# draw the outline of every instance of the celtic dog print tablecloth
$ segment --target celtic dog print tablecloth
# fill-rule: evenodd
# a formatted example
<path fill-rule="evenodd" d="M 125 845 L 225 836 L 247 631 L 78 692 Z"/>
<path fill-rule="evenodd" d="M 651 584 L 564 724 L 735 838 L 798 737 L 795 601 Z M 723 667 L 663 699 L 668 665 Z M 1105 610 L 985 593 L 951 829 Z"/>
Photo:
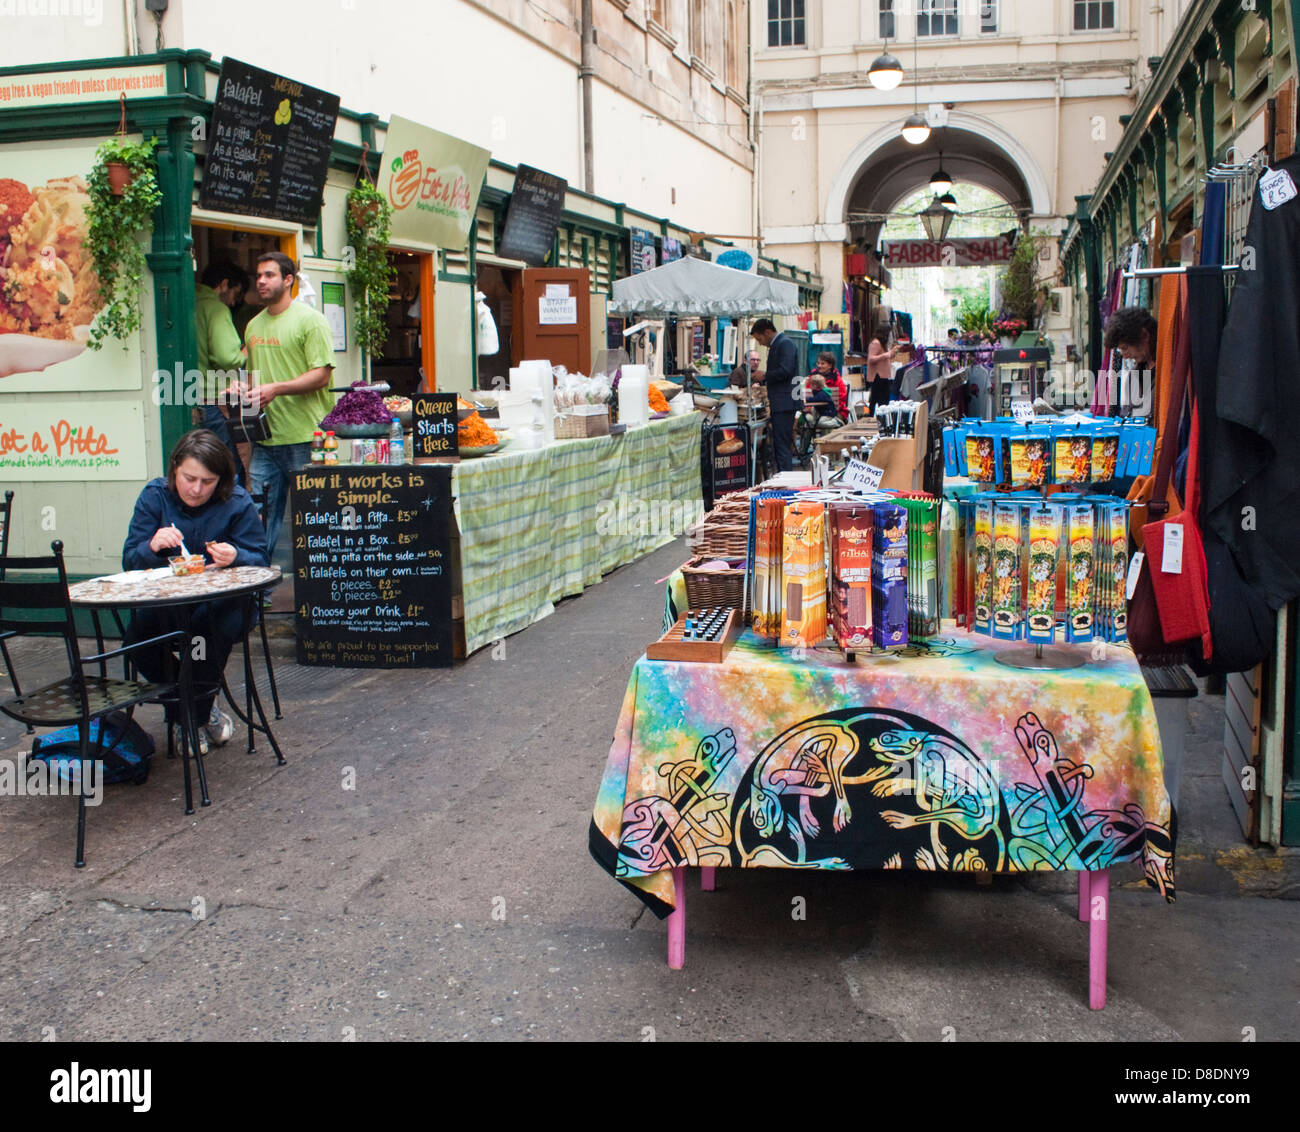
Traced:
<path fill-rule="evenodd" d="M 662 916 L 674 907 L 672 869 L 680 866 L 1014 872 L 1031 870 L 1100 871 L 1125 861 L 1142 860 L 1150 885 L 1173 900 L 1173 821 L 1152 700 L 1131 649 L 1121 645 L 1099 646 L 1085 667 L 1061 671 L 1024 671 L 995 662 L 997 652 L 1018 645 L 967 633 L 948 624 L 942 636 L 899 653 L 868 656 L 851 665 L 832 650 L 776 650 L 746 632 L 721 665 L 640 660 L 632 673 L 596 803 L 591 830 L 591 850 L 597 861 Z"/>

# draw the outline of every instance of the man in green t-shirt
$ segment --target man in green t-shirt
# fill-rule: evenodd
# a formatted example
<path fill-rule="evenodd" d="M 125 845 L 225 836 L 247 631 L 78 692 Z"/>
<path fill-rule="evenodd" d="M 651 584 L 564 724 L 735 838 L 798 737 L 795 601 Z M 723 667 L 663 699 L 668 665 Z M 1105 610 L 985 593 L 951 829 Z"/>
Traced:
<path fill-rule="evenodd" d="M 292 259 L 280 252 L 269 252 L 258 258 L 256 286 L 265 308 L 249 322 L 245 332 L 249 384 L 239 388 L 247 406 L 265 410 L 270 427 L 271 439 L 255 444 L 250 472 L 251 492 L 265 491 L 268 548 L 273 555 L 288 500 L 290 476 L 310 462 L 311 436 L 335 403 L 329 388 L 334 361 L 333 338 L 326 318 L 304 303 L 291 300 L 297 268 Z"/>
<path fill-rule="evenodd" d="M 248 285 L 247 272 L 232 263 L 212 263 L 205 267 L 195 293 L 195 317 L 198 366 L 203 375 L 203 400 L 197 411 L 197 425 L 213 431 L 231 451 L 234 458 L 239 487 L 247 486 L 244 465 L 231 435 L 227 416 L 219 404 L 220 393 L 239 378 L 239 370 L 244 364 L 243 346 L 232 320 L 231 310 L 238 304 Z"/>

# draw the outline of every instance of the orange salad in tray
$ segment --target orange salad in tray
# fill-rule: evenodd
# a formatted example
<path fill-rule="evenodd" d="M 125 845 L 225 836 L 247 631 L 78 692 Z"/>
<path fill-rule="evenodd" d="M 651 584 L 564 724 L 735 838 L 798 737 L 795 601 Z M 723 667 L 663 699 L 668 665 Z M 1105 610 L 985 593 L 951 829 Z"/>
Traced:
<path fill-rule="evenodd" d="M 652 383 L 649 387 L 649 407 L 652 412 L 670 412 L 669 404 L 664 394 Z"/>
<path fill-rule="evenodd" d="M 474 412 L 458 423 L 458 445 L 462 448 L 476 448 L 487 447 L 499 443 L 499 435 L 490 428 L 478 412 Z"/>

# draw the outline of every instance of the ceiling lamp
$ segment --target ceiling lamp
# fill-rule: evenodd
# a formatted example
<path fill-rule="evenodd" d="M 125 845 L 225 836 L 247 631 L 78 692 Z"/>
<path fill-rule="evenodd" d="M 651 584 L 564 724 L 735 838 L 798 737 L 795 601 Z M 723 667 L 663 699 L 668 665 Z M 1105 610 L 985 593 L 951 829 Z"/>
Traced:
<path fill-rule="evenodd" d="M 958 209 L 958 201 L 951 192 L 947 192 L 938 198 L 939 203 L 945 208 L 951 212 L 955 213 Z"/>
<path fill-rule="evenodd" d="M 948 194 L 953 185 L 952 179 L 941 166 L 933 175 L 930 180 L 930 186 L 935 195 L 939 195 Z"/>
<path fill-rule="evenodd" d="M 930 241 L 940 242 L 946 239 L 954 218 L 953 212 L 948 209 L 936 198 L 925 211 L 918 214 Z"/>
<path fill-rule="evenodd" d="M 868 72 L 868 79 L 877 90 L 884 91 L 893 91 L 900 85 L 904 76 L 903 68 L 901 62 L 886 50 L 872 64 Z"/>
<path fill-rule="evenodd" d="M 930 136 L 931 128 L 925 116 L 918 111 L 906 119 L 902 127 L 902 137 L 912 145 L 919 145 L 925 142 Z"/>
<path fill-rule="evenodd" d="M 914 113 L 905 120 L 901 130 L 903 138 L 912 145 L 920 145 L 930 137 L 931 129 L 927 119 L 919 110 L 919 68 L 917 50 L 917 39 L 914 38 L 914 66 L 913 75 L 914 97 Z"/>

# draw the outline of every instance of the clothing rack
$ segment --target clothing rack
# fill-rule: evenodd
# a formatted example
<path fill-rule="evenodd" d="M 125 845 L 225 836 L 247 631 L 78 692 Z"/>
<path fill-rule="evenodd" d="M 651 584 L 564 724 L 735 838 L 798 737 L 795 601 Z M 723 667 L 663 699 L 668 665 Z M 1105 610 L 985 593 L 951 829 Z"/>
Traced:
<path fill-rule="evenodd" d="M 1132 271 L 1126 271 L 1121 274 L 1124 279 L 1157 277 L 1158 276 L 1187 274 L 1187 266 L 1159 268 L 1143 268 Z M 1237 264 L 1229 265 L 1201 265 L 1207 268 L 1213 268 L 1226 273 L 1241 271 L 1241 266 Z"/>

